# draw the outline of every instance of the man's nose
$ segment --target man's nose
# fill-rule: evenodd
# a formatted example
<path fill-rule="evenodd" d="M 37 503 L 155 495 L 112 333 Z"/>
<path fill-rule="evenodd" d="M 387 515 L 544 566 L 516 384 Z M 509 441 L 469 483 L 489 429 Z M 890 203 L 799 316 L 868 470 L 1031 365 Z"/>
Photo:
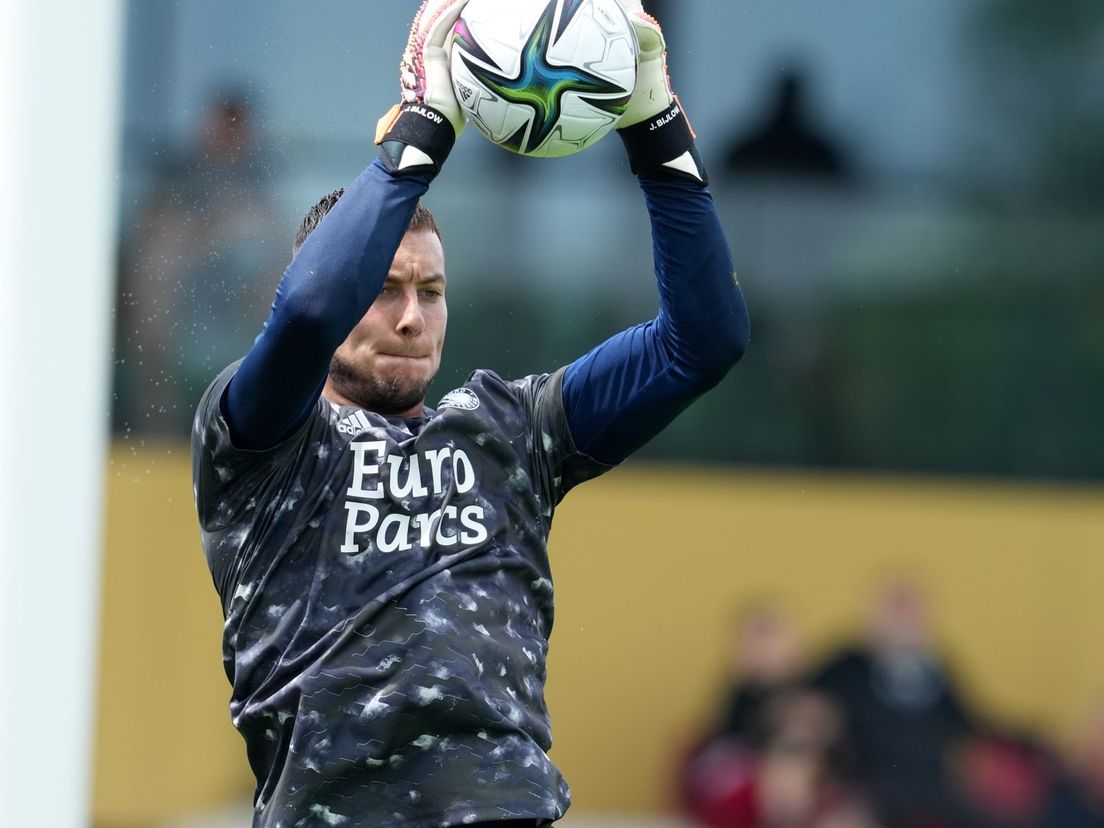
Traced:
<path fill-rule="evenodd" d="M 425 325 L 424 318 L 418 296 L 416 291 L 404 292 L 397 329 L 404 336 L 416 337 L 423 332 Z"/>

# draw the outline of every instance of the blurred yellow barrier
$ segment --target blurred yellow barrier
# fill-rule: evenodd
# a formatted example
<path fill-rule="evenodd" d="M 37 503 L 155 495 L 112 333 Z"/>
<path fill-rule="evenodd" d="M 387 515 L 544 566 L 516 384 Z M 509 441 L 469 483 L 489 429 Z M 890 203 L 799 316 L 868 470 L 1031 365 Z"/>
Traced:
<path fill-rule="evenodd" d="M 94 784 L 95 825 L 148 828 L 161 819 L 227 801 L 249 788 L 251 776 L 245 761 L 244 744 L 228 720 L 229 686 L 221 665 L 221 609 L 203 558 L 193 504 L 189 452 L 183 444 L 132 451 L 124 445 L 114 448 L 109 466 L 102 603 L 101 654 Z"/>
<path fill-rule="evenodd" d="M 1104 579 L 1104 490 L 796 473 L 762 473 L 630 465 L 569 495 L 558 514 L 550 545 L 557 586 L 557 625 L 552 640 L 549 689 L 555 736 L 553 755 L 569 778 L 579 810 L 654 811 L 669 804 L 670 770 L 677 754 L 707 718 L 717 700 L 733 611 L 743 601 L 764 596 L 780 599 L 815 645 L 826 646 L 853 627 L 874 587 L 886 573 L 908 571 L 930 588 L 941 639 L 976 702 L 992 713 L 1055 735 L 1066 732 L 1104 687 L 1104 605 L 1098 594 Z M 185 446 L 152 446 L 136 451 L 122 444 L 113 452 L 109 475 L 95 799 L 95 822 L 105 826 L 139 826 L 243 796 L 251 785 L 242 744 L 228 721 L 228 686 L 220 663 L 220 609 L 203 560 L 192 509 L 189 456 Z"/>

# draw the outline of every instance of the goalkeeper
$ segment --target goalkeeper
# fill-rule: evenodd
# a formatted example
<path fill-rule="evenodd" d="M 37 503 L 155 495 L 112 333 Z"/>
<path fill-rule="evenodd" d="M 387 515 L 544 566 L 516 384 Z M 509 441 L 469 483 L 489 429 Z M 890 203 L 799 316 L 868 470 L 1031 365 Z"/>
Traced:
<path fill-rule="evenodd" d="M 569 789 L 547 755 L 551 740 L 543 689 L 553 595 L 546 544 L 554 509 L 572 487 L 609 469 L 653 437 L 697 397 L 721 380 L 747 347 L 749 321 L 692 132 L 668 86 L 662 32 L 636 0 L 622 0 L 635 25 L 641 48 L 638 87 L 619 127 L 651 218 L 660 309 L 656 318 L 619 334 L 563 369 L 510 381 L 481 370 L 430 409 L 424 397 L 439 364 L 447 320 L 445 260 L 437 224 L 418 201 L 443 166 L 463 122 L 449 80 L 443 45 L 466 0 L 427 0 L 416 18 L 402 66 L 403 103 L 381 121 L 379 156 L 348 189 L 323 199 L 306 217 L 265 327 L 249 352 L 215 379 L 200 404 L 192 436 L 195 495 L 205 552 L 225 614 L 224 663 L 232 687 L 231 712 L 256 777 L 254 828 L 545 826 L 564 815 Z"/>

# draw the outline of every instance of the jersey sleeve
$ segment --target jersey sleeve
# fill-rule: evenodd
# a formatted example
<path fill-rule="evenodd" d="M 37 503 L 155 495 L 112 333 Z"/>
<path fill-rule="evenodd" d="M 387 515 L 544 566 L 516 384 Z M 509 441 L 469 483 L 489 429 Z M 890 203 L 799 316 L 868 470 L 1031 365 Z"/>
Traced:
<path fill-rule="evenodd" d="M 577 485 L 605 473 L 615 466 L 599 461 L 578 448 L 574 440 L 564 404 L 563 385 L 566 368 L 562 368 L 552 374 L 541 377 L 530 386 L 532 420 L 540 443 L 535 447 L 540 468 L 554 504 L 558 504 L 569 491 Z"/>
<path fill-rule="evenodd" d="M 518 452 L 526 455 L 537 491 L 546 507 L 546 515 L 550 517 L 552 511 L 572 488 L 609 470 L 614 466 L 596 460 L 578 448 L 572 436 L 564 406 L 563 381 L 565 368 L 552 373 L 535 375 L 508 382 L 489 371 L 476 371 L 471 380 L 481 398 L 490 400 L 491 404 L 515 408 L 516 414 L 504 409 L 495 413 L 496 421 L 515 445 Z"/>
<path fill-rule="evenodd" d="M 195 502 L 201 527 L 205 532 L 220 531 L 246 518 L 258 502 L 258 495 L 266 494 L 273 480 L 297 455 L 316 419 L 311 416 L 274 447 L 263 450 L 246 450 L 235 445 L 224 411 L 226 391 L 239 368 L 240 362 L 226 368 L 208 388 L 201 399 L 193 426 L 192 441 L 192 457 Z M 325 401 L 320 399 L 316 405 L 319 415 L 324 415 Z"/>

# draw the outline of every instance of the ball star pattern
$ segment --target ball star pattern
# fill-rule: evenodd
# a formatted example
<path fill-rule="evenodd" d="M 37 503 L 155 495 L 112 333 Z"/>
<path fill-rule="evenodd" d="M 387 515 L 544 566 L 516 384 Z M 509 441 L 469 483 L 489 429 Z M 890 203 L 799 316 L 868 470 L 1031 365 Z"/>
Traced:
<path fill-rule="evenodd" d="M 527 125 L 502 144 L 517 152 L 533 153 L 551 135 L 560 117 L 563 96 L 571 91 L 584 96 L 592 95 L 607 96 L 621 94 L 618 98 L 583 98 L 588 103 L 615 116 L 620 116 L 628 105 L 629 94 L 627 90 L 579 67 L 552 65 L 547 59 L 548 50 L 562 35 L 581 6 L 584 0 L 563 0 L 559 27 L 554 26 L 557 7 L 561 6 L 561 0 L 550 0 L 522 50 L 518 76 L 513 78 L 507 77 L 479 44 L 462 19 L 456 25 L 454 36 L 465 64 L 475 77 L 489 89 L 507 101 L 531 107 L 535 115 L 526 140 Z"/>

